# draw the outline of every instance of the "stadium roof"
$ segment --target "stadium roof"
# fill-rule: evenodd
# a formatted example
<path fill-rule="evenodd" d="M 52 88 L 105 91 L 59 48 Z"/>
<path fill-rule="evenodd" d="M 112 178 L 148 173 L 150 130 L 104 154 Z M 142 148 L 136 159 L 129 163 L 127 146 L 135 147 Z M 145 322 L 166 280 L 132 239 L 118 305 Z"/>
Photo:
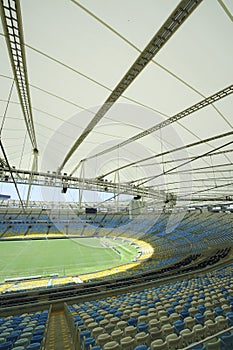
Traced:
<path fill-rule="evenodd" d="M 33 166 L 42 172 L 55 171 L 90 178 L 103 177 L 109 181 L 130 183 L 175 193 L 184 197 L 190 195 L 217 198 L 233 195 L 233 89 L 232 85 L 233 77 L 233 36 L 232 19 L 233 5 L 230 0 L 181 0 L 146 1 L 138 0 L 80 1 L 72 0 L 60 1 L 2 0 L 2 21 L 0 25 L 0 58 L 1 158 L 17 169 L 31 170 Z"/>

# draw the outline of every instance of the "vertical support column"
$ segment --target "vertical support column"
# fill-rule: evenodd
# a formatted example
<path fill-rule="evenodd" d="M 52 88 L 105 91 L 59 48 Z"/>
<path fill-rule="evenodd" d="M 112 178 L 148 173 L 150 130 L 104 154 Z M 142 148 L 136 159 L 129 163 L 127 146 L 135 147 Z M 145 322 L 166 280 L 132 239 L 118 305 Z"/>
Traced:
<path fill-rule="evenodd" d="M 82 188 L 79 187 L 79 203 L 78 207 L 80 211 L 82 206 L 83 190 L 84 186 L 85 174 L 85 170 L 84 163 L 82 160 L 80 172 L 80 177 L 82 180 Z"/>
<path fill-rule="evenodd" d="M 27 196 L 26 203 L 26 207 L 28 207 L 28 203 L 30 199 L 31 188 L 32 186 L 33 180 L 37 177 L 33 174 L 38 171 L 38 157 L 39 153 L 37 148 L 34 148 L 33 153 L 33 160 L 31 172 L 29 178 L 29 183 Z"/>
<path fill-rule="evenodd" d="M 144 190 L 145 192 L 145 188 L 142 184 L 143 190 L 143 191 L 141 195 L 141 213 L 144 213 L 145 211 L 145 204 L 144 199 L 145 195 Z"/>
<path fill-rule="evenodd" d="M 115 204 L 116 212 L 120 211 L 119 210 L 119 202 L 120 186 L 120 176 L 119 171 L 118 169 L 116 173 L 115 171 L 114 179 L 114 183 L 118 185 L 117 186 L 115 190 L 114 191 L 114 196 Z"/>

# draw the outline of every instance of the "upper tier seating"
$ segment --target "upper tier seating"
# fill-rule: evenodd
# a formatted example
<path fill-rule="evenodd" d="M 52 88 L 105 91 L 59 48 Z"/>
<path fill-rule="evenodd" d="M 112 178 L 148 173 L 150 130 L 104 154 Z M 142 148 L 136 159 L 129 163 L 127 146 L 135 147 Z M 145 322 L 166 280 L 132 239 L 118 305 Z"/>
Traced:
<path fill-rule="evenodd" d="M 21 350 L 25 349 L 30 350 L 30 349 L 39 350 L 41 349 L 44 343 L 46 334 L 49 314 L 49 310 L 44 310 L 44 311 L 25 313 L 24 314 L 5 317 L 0 317 L 0 349 L 3 350 L 19 349 Z"/>

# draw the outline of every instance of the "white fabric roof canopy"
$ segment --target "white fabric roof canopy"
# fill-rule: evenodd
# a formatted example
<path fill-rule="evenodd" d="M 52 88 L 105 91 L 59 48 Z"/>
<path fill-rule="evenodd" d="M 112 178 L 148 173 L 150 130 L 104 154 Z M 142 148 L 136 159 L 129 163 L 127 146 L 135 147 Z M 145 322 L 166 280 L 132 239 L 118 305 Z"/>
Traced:
<path fill-rule="evenodd" d="M 87 136 L 61 170 L 69 174 L 85 159 L 85 176 L 93 178 L 106 174 L 108 180 L 116 180 L 116 169 L 121 168 L 118 175 L 121 182 L 133 182 L 182 194 L 188 191 L 206 196 L 220 196 L 233 195 L 233 152 L 232 135 L 215 139 L 215 136 L 232 132 L 233 120 L 232 112 L 233 102 L 232 94 L 136 141 L 101 155 L 99 153 L 126 140 L 231 85 L 233 76 L 232 59 L 233 54 L 232 31 L 232 17 L 233 7 L 231 1 L 203 0 L 200 4 L 148 64 Z M 20 2 L 32 112 L 39 155 L 39 171 L 57 170 L 67 153 L 134 62 L 179 3 L 173 0 L 157 1 L 147 0 L 107 1 L 59 1 L 51 0 L 44 2 L 25 0 Z M 31 169 L 33 158 L 32 149 L 26 128 L 15 84 L 10 97 L 10 91 L 13 81 L 13 75 L 2 25 L 0 31 L 1 62 L 0 73 L 0 116 L 3 123 L 2 140 L 10 164 L 20 169 Z M 81 166 L 73 173 L 79 177 Z M 188 146 L 198 142 L 197 146 Z"/>

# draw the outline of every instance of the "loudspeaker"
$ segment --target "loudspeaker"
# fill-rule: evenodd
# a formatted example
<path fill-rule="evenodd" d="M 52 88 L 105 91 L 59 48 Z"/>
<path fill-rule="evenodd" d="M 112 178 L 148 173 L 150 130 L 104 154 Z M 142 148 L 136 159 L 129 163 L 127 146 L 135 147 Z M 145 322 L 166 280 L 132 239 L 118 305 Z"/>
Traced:
<path fill-rule="evenodd" d="M 61 192 L 65 194 L 67 191 L 67 184 L 64 184 Z"/>
<path fill-rule="evenodd" d="M 139 195 L 135 196 L 134 195 L 134 200 L 138 200 L 141 199 L 141 196 Z"/>
<path fill-rule="evenodd" d="M 97 208 L 85 208 L 85 213 L 88 214 L 96 214 L 97 212 Z"/>

